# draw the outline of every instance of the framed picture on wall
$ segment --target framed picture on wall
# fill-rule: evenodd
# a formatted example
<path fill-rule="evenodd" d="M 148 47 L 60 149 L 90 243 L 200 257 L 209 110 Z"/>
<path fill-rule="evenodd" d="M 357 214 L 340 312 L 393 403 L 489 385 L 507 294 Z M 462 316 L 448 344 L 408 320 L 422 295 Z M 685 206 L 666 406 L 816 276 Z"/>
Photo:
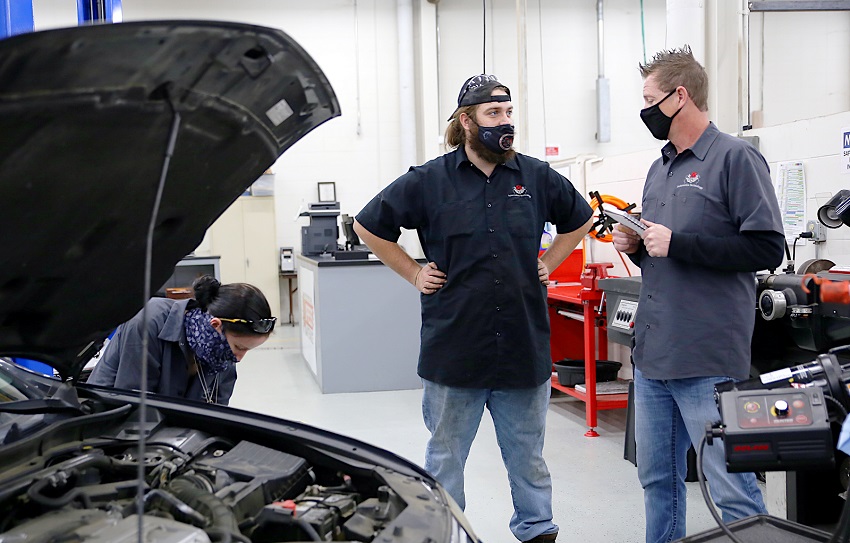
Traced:
<path fill-rule="evenodd" d="M 335 182 L 318 182 L 318 202 L 335 202 L 336 200 Z"/>

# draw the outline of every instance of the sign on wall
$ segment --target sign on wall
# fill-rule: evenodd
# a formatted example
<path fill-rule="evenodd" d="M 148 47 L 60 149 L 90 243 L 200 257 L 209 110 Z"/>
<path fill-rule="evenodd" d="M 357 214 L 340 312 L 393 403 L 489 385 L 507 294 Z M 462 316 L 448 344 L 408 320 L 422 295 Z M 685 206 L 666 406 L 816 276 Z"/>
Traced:
<path fill-rule="evenodd" d="M 842 143 L 843 143 L 841 159 L 841 165 L 842 173 L 850 174 L 850 127 L 845 127 L 842 131 Z"/>
<path fill-rule="evenodd" d="M 786 239 L 793 239 L 800 233 L 805 231 L 806 221 L 806 181 L 803 163 L 795 161 L 779 162 L 775 184 L 775 188 L 785 232 Z"/>

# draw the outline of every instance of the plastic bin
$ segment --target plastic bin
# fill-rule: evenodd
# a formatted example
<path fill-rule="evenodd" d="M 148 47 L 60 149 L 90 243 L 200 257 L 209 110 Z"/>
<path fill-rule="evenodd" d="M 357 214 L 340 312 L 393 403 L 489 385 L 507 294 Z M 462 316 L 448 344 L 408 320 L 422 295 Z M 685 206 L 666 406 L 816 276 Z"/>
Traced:
<path fill-rule="evenodd" d="M 585 382 L 585 365 L 584 360 L 566 359 L 553 363 L 558 375 L 558 381 L 561 386 L 572 387 Z M 617 375 L 622 364 L 616 361 L 600 360 L 596 362 L 596 381 L 600 382 L 613 381 L 617 379 Z"/>

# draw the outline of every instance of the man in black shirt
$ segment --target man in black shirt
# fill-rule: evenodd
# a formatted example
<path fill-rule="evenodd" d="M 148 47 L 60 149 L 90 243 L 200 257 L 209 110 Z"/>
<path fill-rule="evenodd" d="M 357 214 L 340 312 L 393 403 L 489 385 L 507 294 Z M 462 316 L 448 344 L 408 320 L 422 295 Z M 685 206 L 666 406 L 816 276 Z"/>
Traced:
<path fill-rule="evenodd" d="M 568 181 L 543 162 L 513 151 L 511 92 L 492 75 L 477 75 L 464 82 L 446 134 L 446 144 L 454 150 L 419 167 L 414 167 L 383 190 L 358 214 L 355 226 L 358 235 L 385 264 L 421 291 L 422 325 L 418 373 L 423 379 L 423 417 L 432 436 L 427 446 L 425 467 L 464 508 L 463 469 L 485 406 L 490 410 L 509 478 L 515 511 L 509 525 L 519 541 L 554 541 L 559 528 L 552 522 L 551 479 L 542 454 L 551 372 L 546 286 L 550 270 L 557 268 L 590 229 L 592 210 Z M 417 230 L 428 264 L 422 267 L 397 244 L 401 227 Z M 556 225 L 558 233 L 549 249 L 538 259 L 540 241 L 546 221 Z"/>

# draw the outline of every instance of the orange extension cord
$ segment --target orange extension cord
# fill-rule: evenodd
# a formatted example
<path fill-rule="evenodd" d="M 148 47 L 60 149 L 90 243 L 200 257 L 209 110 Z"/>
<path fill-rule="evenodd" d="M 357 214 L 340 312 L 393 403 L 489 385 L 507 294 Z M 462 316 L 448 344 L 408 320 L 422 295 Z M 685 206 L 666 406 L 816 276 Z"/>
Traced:
<path fill-rule="evenodd" d="M 612 205 L 620 210 L 624 210 L 629 207 L 629 203 L 617 197 L 610 195 L 600 195 L 603 203 Z M 592 238 L 601 242 L 608 243 L 613 242 L 613 237 L 611 233 L 607 233 L 600 237 L 596 236 L 594 231 L 592 228 L 590 232 Z M 617 253 L 623 264 L 629 277 L 632 275 L 630 270 L 622 254 L 618 250 Z M 592 198 L 590 202 L 590 206 L 594 211 L 600 206 L 596 198 Z M 583 250 L 585 248 L 586 238 L 583 241 Z"/>

